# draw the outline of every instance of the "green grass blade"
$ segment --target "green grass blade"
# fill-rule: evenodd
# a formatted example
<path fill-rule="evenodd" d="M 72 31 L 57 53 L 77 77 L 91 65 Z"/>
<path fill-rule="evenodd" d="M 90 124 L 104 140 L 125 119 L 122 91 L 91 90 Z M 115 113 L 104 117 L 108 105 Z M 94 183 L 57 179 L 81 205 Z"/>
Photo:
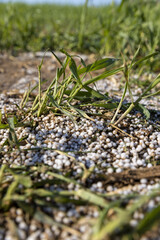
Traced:
<path fill-rule="evenodd" d="M 123 211 L 119 209 L 120 210 L 119 213 L 114 220 L 108 221 L 108 223 L 104 226 L 102 228 L 98 233 L 94 235 L 93 240 L 101 240 L 106 238 L 109 234 L 114 233 L 115 230 L 120 228 L 122 226 L 128 223 L 130 219 L 130 215 L 127 211 Z"/>
<path fill-rule="evenodd" d="M 153 93 L 143 96 L 143 98 L 146 98 L 158 95 L 160 95 L 160 90 L 156 91 L 155 93 Z"/>
<path fill-rule="evenodd" d="M 137 232 L 141 235 L 142 235 L 152 227 L 155 223 L 160 221 L 160 205 L 156 207 L 151 211 L 144 216 L 144 217 L 139 223 L 136 229 L 136 233 Z"/>
<path fill-rule="evenodd" d="M 81 85 L 80 81 L 80 78 L 78 72 L 76 64 L 73 58 L 71 58 L 69 63 L 69 67 L 75 79 L 78 80 L 78 81 Z"/>
<path fill-rule="evenodd" d="M 84 86 L 84 87 L 92 96 L 100 99 L 107 100 L 108 102 L 109 99 L 110 98 L 105 95 L 100 93 L 92 88 L 88 86 Z"/>
<path fill-rule="evenodd" d="M 81 101 L 85 99 L 89 99 L 88 100 L 92 98 L 93 97 L 92 93 L 91 93 L 87 91 L 79 91 L 74 97 L 74 99 L 81 100 Z M 67 90 L 69 89 L 65 90 L 64 94 L 65 94 L 69 96 L 71 95 L 72 90 Z"/>
<path fill-rule="evenodd" d="M 51 89 L 54 84 L 55 84 L 56 78 L 54 78 L 52 82 L 48 88 L 43 95 L 41 104 L 40 105 L 36 105 L 36 107 L 38 107 L 37 115 L 40 116 L 43 111 L 43 109 L 44 109 L 48 99 L 48 96 L 47 96 Z M 35 110 L 32 105 L 32 111 Z M 34 104 L 35 106 L 35 103 Z"/>
<path fill-rule="evenodd" d="M 75 192 L 75 195 L 81 198 L 86 201 L 92 203 L 90 204 L 94 204 L 98 206 L 105 207 L 105 208 L 108 207 L 108 202 L 103 198 L 94 193 L 84 189 L 79 189 L 79 190 Z"/>
<path fill-rule="evenodd" d="M 68 111 L 61 107 L 53 98 L 51 94 L 48 94 L 48 96 L 50 100 L 50 101 L 55 108 L 59 109 L 59 110 L 70 118 L 71 118 L 71 120 L 75 122 L 74 117 L 75 116 Z"/>
<path fill-rule="evenodd" d="M 158 75 L 149 86 L 142 95 L 141 98 L 143 97 L 155 87 L 156 87 L 156 85 L 160 83 L 160 74 L 158 74 Z"/>
<path fill-rule="evenodd" d="M 78 88 L 78 86 L 74 89 L 75 90 L 71 92 L 71 98 L 72 100 L 83 87 L 84 87 L 84 88 L 89 85 L 94 83 L 99 80 L 104 79 L 107 77 L 108 77 L 120 72 L 125 68 L 123 67 L 121 67 L 116 69 L 108 71 L 107 71 L 101 74 L 96 77 L 90 79 L 84 82 L 83 81 L 83 86 L 79 86 Z"/>
<path fill-rule="evenodd" d="M 120 68 L 109 70 L 110 71 L 105 71 L 105 72 L 99 75 L 98 76 L 88 80 L 83 83 L 84 86 L 88 86 L 88 85 L 96 82 L 97 81 L 105 78 L 111 76 L 120 72 L 125 68 L 123 67 L 118 67 Z"/>
<path fill-rule="evenodd" d="M 132 62 L 132 67 L 136 67 L 134 66 L 138 65 L 146 60 L 147 60 L 155 56 L 160 54 L 160 52 L 156 51 L 158 52 L 155 52 L 144 57 L 137 61 L 133 63 Z"/>
<path fill-rule="evenodd" d="M 52 172 L 48 171 L 47 174 L 52 176 L 63 181 L 68 183 L 72 183 L 76 185 L 80 185 L 78 182 L 73 179 L 69 178 L 59 174 Z"/>
<path fill-rule="evenodd" d="M 139 98 L 133 103 L 131 103 L 129 107 L 116 122 L 117 123 L 113 123 L 116 125 L 125 118 L 130 111 L 136 106 L 147 93 L 153 89 L 156 85 L 160 83 L 160 73 L 153 81 L 149 86 Z"/>
<path fill-rule="evenodd" d="M 69 107 L 75 111 L 81 116 L 92 121 L 96 121 L 95 120 L 87 115 L 84 111 L 77 108 L 73 106 L 72 107 L 69 103 Z"/>
<path fill-rule="evenodd" d="M 120 59 L 110 58 L 105 58 L 100 60 L 99 60 L 92 64 L 90 64 L 85 67 L 78 70 L 78 73 L 81 74 L 88 72 L 99 70 L 107 67 L 111 65 L 117 61 L 118 60 Z"/>
<path fill-rule="evenodd" d="M 128 85 L 128 81 L 127 83 L 126 81 L 123 93 L 120 101 L 116 111 L 111 121 L 111 123 L 114 123 L 115 120 L 121 107 L 126 94 Z"/>
<path fill-rule="evenodd" d="M 114 109 L 118 107 L 118 103 L 100 103 L 102 102 L 98 103 L 99 102 L 95 103 L 89 104 L 94 106 L 97 107 L 102 107 L 108 109 Z"/>
<path fill-rule="evenodd" d="M 144 114 L 147 120 L 150 118 L 150 113 L 146 107 L 139 103 L 134 107 L 137 109 L 137 110 Z"/>
<path fill-rule="evenodd" d="M 60 228 L 65 230 L 67 232 L 76 236 L 80 237 L 81 235 L 78 231 L 72 228 L 60 223 L 53 220 L 54 219 L 50 217 L 41 211 L 40 210 L 36 210 L 36 211 L 33 217 L 36 221 L 46 224 L 53 226 L 55 225 L 56 226 Z"/>
<path fill-rule="evenodd" d="M 16 133 L 14 127 L 15 129 L 14 122 L 14 118 L 12 117 L 13 118 L 8 118 L 9 130 L 9 139 L 8 139 L 11 146 L 16 145 L 18 148 L 19 145 Z"/>
<path fill-rule="evenodd" d="M 140 50 L 140 44 L 132 59 L 131 63 L 129 67 L 131 69 L 133 65 L 136 61 L 136 57 L 137 57 Z"/>
<path fill-rule="evenodd" d="M 13 194 L 16 190 L 19 183 L 17 182 L 19 181 L 13 181 L 8 188 L 6 193 L 3 199 L 2 200 L 2 207 L 6 209 L 7 207 L 8 209 L 8 207 L 11 203 L 12 196 Z"/>
<path fill-rule="evenodd" d="M 53 93 L 54 98 L 55 100 L 58 89 L 58 81 L 60 76 L 60 72 L 59 68 L 57 68 L 55 81 Z"/>
<path fill-rule="evenodd" d="M 40 64 L 38 66 L 38 71 L 39 85 L 39 107 L 41 104 L 41 70 L 43 63 L 46 52 L 45 52 L 42 59 Z"/>
<path fill-rule="evenodd" d="M 61 60 L 60 61 L 60 57 L 59 59 L 58 56 L 53 52 L 55 51 L 51 51 L 51 52 L 60 64 L 63 68 L 63 64 Z"/>
<path fill-rule="evenodd" d="M 4 174 L 5 170 L 7 169 L 7 165 L 3 164 L 0 169 L 0 184 L 1 184 Z"/>
<path fill-rule="evenodd" d="M 0 129 L 7 129 L 9 126 L 9 124 L 0 124 Z"/>

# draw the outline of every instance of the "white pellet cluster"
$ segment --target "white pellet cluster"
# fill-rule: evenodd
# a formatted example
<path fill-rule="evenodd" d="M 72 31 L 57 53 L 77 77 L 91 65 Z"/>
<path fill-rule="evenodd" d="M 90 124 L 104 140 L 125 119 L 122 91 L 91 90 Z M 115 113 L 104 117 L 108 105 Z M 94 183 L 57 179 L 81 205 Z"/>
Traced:
<path fill-rule="evenodd" d="M 107 184 L 100 180 L 95 181 L 96 176 L 120 173 L 129 169 L 134 169 L 150 168 L 159 164 L 160 158 L 160 128 L 157 122 L 157 118 L 160 117 L 160 113 L 158 110 L 153 115 L 150 120 L 145 121 L 143 116 L 133 114 L 129 114 L 122 122 L 118 124 L 118 129 L 109 125 L 109 119 L 93 116 L 94 121 L 83 118 L 74 123 L 66 116 L 57 116 L 50 114 L 38 118 L 33 116 L 28 116 L 25 120 L 28 122 L 34 122 L 34 126 L 29 126 L 16 128 L 16 134 L 18 139 L 23 139 L 18 150 L 15 144 L 12 148 L 12 152 L 8 143 L 7 145 L 9 129 L 0 129 L 0 147 L 1 151 L 0 160 L 0 164 L 6 164 L 12 167 L 15 165 L 19 166 L 24 165 L 29 167 L 45 165 L 62 174 L 70 173 L 71 178 L 76 178 L 78 183 L 82 184 L 86 184 L 90 191 L 100 194 L 108 194 L 113 201 L 117 198 L 113 195 L 122 196 L 136 194 L 145 195 L 160 188 L 160 183 L 159 179 L 150 180 L 146 178 L 142 178 L 139 182 L 126 186 Z M 13 210 L 20 240 L 26 239 L 31 240 L 36 239 L 57 239 L 61 236 L 62 239 L 75 240 L 80 240 L 80 237 L 69 234 L 65 231 L 61 232 L 61 229 L 55 225 L 43 228 L 34 219 L 28 224 L 21 209 Z M 53 210 L 46 206 L 45 211 L 53 216 L 53 219 L 59 223 L 69 226 L 76 223 L 83 215 L 87 219 L 98 218 L 99 212 L 95 207 L 76 206 L 70 202 L 66 207 L 61 203 Z M 129 224 L 134 228 L 143 217 L 145 212 L 151 211 L 156 205 L 160 203 L 160 198 L 156 197 L 155 199 L 151 199 L 145 207 L 135 212 Z M 9 99 L 4 95 L 0 94 L 0 106 L 2 114 L 9 112 L 15 112 L 16 110 L 14 103 L 19 103 L 19 100 Z M 50 186 L 50 191 L 54 191 L 61 192 L 62 190 L 77 191 L 80 187 L 74 183 L 66 184 L 65 190 L 62 186 L 54 185 Z M 84 239 L 87 239 L 91 231 L 90 226 L 83 222 L 78 226 L 78 230 L 83 234 Z M 37 182 L 50 178 L 46 173 L 41 173 Z M 5 240 L 13 240 L 9 230 L 5 235 Z M 81 180 L 85 171 L 90 172 L 88 179 Z M 92 113 L 98 113 L 95 107 L 85 108 Z M 19 189 L 24 188 L 20 184 Z M 51 200 L 48 196 L 47 201 Z M 100 110 L 105 111 L 105 109 Z"/>
<path fill-rule="evenodd" d="M 134 169 L 139 168 L 152 167 L 155 162 L 160 160 L 160 132 L 149 120 L 147 123 L 141 124 L 142 119 L 138 118 L 134 115 L 131 115 L 119 124 L 119 128 L 123 130 L 124 134 L 108 125 L 108 122 L 101 118 L 96 117 L 94 121 L 83 119 L 75 125 L 68 117 L 64 116 L 60 117 L 56 117 L 52 114 L 41 118 L 28 117 L 28 122 L 34 120 L 37 126 L 34 128 L 28 127 L 24 128 L 20 127 L 16 129 L 16 132 L 18 139 L 25 138 L 23 145 L 20 145 L 20 152 L 16 150 L 10 153 L 8 145 L 4 144 L 8 137 L 9 129 L 0 129 L 0 144 L 5 154 L 1 159 L 1 163 L 7 163 L 12 166 L 14 164 L 18 165 L 23 164 L 28 166 L 43 163 L 57 169 L 62 170 L 72 166 L 72 170 L 76 172 L 80 162 L 82 163 L 88 168 L 95 166 L 95 172 L 107 173 L 120 172 L 129 168 Z M 55 151 L 57 150 L 62 151 L 62 153 Z M 125 132 L 130 135 L 131 136 L 125 135 Z M 74 158 L 71 156 L 74 152 Z M 63 152 L 67 152 L 66 156 Z"/>

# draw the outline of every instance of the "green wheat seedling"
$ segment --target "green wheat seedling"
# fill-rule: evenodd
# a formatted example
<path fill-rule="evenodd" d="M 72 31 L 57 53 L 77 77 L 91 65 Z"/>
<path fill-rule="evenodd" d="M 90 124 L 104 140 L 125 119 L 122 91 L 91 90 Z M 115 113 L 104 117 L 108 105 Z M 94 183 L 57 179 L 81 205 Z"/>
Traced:
<path fill-rule="evenodd" d="M 120 67 L 115 69 L 110 69 L 100 74 L 96 77 L 92 78 L 91 76 L 91 72 L 110 67 L 113 64 L 118 60 L 114 58 L 107 58 L 97 61 L 92 64 L 86 65 L 81 58 L 81 66 L 77 66 L 73 56 L 69 55 L 65 50 L 60 50 L 67 56 L 63 62 L 53 53 L 60 65 L 56 72 L 56 75 L 51 83 L 48 88 L 44 91 L 41 90 L 41 70 L 43 59 L 38 68 L 39 74 L 39 93 L 35 98 L 33 102 L 32 107 L 30 110 L 33 114 L 37 114 L 38 117 L 48 111 L 52 111 L 55 112 L 60 111 L 68 116 L 73 119 L 74 117 L 73 110 L 78 114 L 88 117 L 87 114 L 73 106 L 73 102 L 79 97 L 83 95 L 83 98 L 89 98 L 90 100 L 95 98 L 103 100 L 107 102 L 109 101 L 109 97 L 90 87 L 89 85 L 94 83 L 99 80 L 112 75 L 121 71 L 124 67 Z M 70 74 L 66 75 L 66 70 L 68 67 L 70 71 Z M 91 79 L 85 80 L 88 74 Z"/>
<path fill-rule="evenodd" d="M 140 59 L 137 61 L 136 59 L 140 48 L 139 47 L 133 58 L 131 63 L 124 63 L 123 66 L 115 67 L 114 63 L 119 62 L 119 59 L 111 58 L 106 58 L 98 60 L 91 64 L 86 65 L 84 61 L 80 57 L 81 65 L 77 65 L 74 58 L 78 56 L 71 55 L 64 50 L 60 51 L 66 56 L 63 62 L 59 59 L 57 55 L 53 52 L 53 54 L 59 63 L 60 67 L 57 68 L 55 76 L 47 89 L 43 90 L 41 88 L 42 83 L 41 80 L 41 68 L 43 63 L 43 59 L 38 67 L 39 75 L 39 84 L 28 92 L 24 94 L 24 96 L 20 105 L 24 107 L 31 93 L 36 87 L 39 89 L 38 94 L 35 98 L 33 102 L 32 106 L 29 110 L 30 114 L 33 114 L 39 116 L 43 114 L 47 114 L 47 112 L 51 111 L 56 114 L 64 114 L 68 116 L 74 121 L 77 116 L 83 117 L 94 120 L 87 115 L 89 114 L 85 112 L 80 108 L 83 106 L 90 106 L 103 107 L 108 110 L 112 110 L 116 109 L 115 113 L 110 123 L 116 125 L 126 117 L 128 113 L 135 108 L 139 108 L 145 115 L 149 114 L 148 110 L 139 103 L 143 98 L 156 95 L 159 93 L 159 90 L 154 93 L 151 93 L 151 90 L 156 87 L 160 80 L 160 75 L 157 76 L 137 100 L 133 102 L 133 98 L 130 83 L 130 75 L 134 68 L 143 63 L 144 61 L 154 57 L 159 53 L 157 52 L 150 54 L 145 57 Z M 125 78 L 125 84 L 122 96 L 119 104 L 115 103 L 112 98 L 109 97 L 110 93 L 108 92 L 103 94 L 91 87 L 98 81 L 123 71 Z M 128 89 L 131 100 L 131 103 L 129 103 L 129 107 L 126 109 L 127 104 L 125 107 L 126 111 L 117 119 L 118 114 L 120 110 L 124 105 L 123 102 L 125 98 Z M 96 71 L 101 69 L 101 73 L 95 77 L 92 77 L 92 72 Z M 102 73 L 102 68 L 104 70 Z"/>
<path fill-rule="evenodd" d="M 129 66 L 125 64 L 124 70 L 124 74 L 126 82 L 125 85 L 123 94 L 120 102 L 116 112 L 114 116 L 111 121 L 114 125 L 116 125 L 122 121 L 134 108 L 138 106 L 141 107 L 139 104 L 143 97 L 144 98 L 145 98 L 156 95 L 160 92 L 158 91 L 157 91 L 154 93 L 149 94 L 153 88 L 154 89 L 160 82 L 160 74 L 158 74 L 158 75 L 151 83 L 142 94 L 143 95 L 140 95 L 134 103 L 133 98 L 130 86 L 129 77 L 131 69 L 138 64 L 150 58 L 159 54 L 158 52 L 151 54 L 143 58 L 136 62 L 135 61 L 137 55 L 138 55 L 139 47 L 130 65 Z M 131 100 L 131 103 L 127 110 L 122 114 L 120 118 L 116 121 L 115 120 L 119 110 L 121 108 L 127 89 L 128 89 Z M 145 107 L 142 107 L 144 112 L 146 112 L 148 111 L 145 111 Z"/>

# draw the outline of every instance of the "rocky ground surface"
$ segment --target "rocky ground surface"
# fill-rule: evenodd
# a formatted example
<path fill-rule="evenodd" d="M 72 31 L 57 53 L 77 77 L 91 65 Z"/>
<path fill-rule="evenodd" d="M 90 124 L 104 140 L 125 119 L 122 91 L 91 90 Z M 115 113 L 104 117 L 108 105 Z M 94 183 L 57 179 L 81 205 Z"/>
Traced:
<path fill-rule="evenodd" d="M 75 124 L 66 116 L 50 114 L 39 118 L 30 116 L 25 119 L 21 119 L 26 125 L 16 128 L 15 133 L 20 142 L 19 146 L 9 144 L 9 129 L 0 129 L 0 164 L 6 167 L 1 167 L 0 180 L 1 211 L 0 216 L 0 239 L 11 240 L 16 239 L 41 240 L 48 239 L 82 240 L 97 239 L 92 233 L 96 231 L 95 226 L 100 222 L 101 216 L 105 209 L 110 206 L 110 210 L 106 214 L 110 221 L 117 217 L 115 208 L 109 205 L 114 201 L 116 206 L 120 205 L 122 209 L 129 208 L 134 204 L 134 210 L 130 210 L 130 218 L 125 214 L 126 219 L 124 223 L 131 230 L 135 229 L 144 216 L 160 204 L 160 120 L 160 102 L 159 97 L 155 97 L 141 102 L 150 108 L 151 117 L 147 121 L 140 112 L 134 112 L 118 124 L 117 128 L 109 125 L 110 120 L 113 113 L 103 108 L 90 107 L 83 109 L 93 114 L 91 119 L 78 118 Z M 12 113 L 17 114 L 16 104 L 19 105 L 22 94 L 29 85 L 38 82 L 37 66 L 41 61 L 43 54 L 39 53 L 34 54 L 30 53 L 12 57 L 5 55 L 0 55 L 0 108 L 3 115 L 1 122 L 5 123 L 5 114 Z M 116 82 L 120 76 L 100 81 L 96 87 L 102 91 L 107 90 L 117 98 L 121 95 L 120 84 Z M 42 69 L 42 78 L 51 80 L 54 76 L 57 63 L 50 53 L 47 53 Z M 141 240 L 159 239 L 160 230 L 157 226 L 152 230 L 141 236 Z M 134 92 L 135 99 L 142 89 L 136 88 Z M 88 63 L 92 57 L 82 56 Z M 139 198 L 139 208 L 135 205 Z M 100 116 L 93 116 L 99 112 Z M 118 230 L 115 238 L 118 239 Z M 64 57 L 59 54 L 60 59 Z"/>

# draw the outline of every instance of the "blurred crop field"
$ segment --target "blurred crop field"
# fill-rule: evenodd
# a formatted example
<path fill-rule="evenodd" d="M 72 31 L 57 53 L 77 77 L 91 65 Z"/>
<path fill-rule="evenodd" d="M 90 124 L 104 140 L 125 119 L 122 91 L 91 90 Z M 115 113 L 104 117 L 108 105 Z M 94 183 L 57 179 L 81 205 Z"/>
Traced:
<path fill-rule="evenodd" d="M 77 52 L 90 52 L 102 55 L 106 55 L 111 54 L 117 57 L 121 52 L 132 57 L 140 44 L 141 48 L 140 54 L 145 55 L 159 49 L 160 39 L 160 2 L 157 0 L 123 0 L 119 6 L 114 3 L 109 5 L 97 7 L 88 6 L 88 0 L 83 6 L 55 5 L 43 4 L 45 5 L 28 5 L 20 3 L 16 3 L 0 4 L 0 50 L 11 50 L 12 52 L 23 51 L 36 51 L 49 49 L 53 50 L 63 48 Z"/>

